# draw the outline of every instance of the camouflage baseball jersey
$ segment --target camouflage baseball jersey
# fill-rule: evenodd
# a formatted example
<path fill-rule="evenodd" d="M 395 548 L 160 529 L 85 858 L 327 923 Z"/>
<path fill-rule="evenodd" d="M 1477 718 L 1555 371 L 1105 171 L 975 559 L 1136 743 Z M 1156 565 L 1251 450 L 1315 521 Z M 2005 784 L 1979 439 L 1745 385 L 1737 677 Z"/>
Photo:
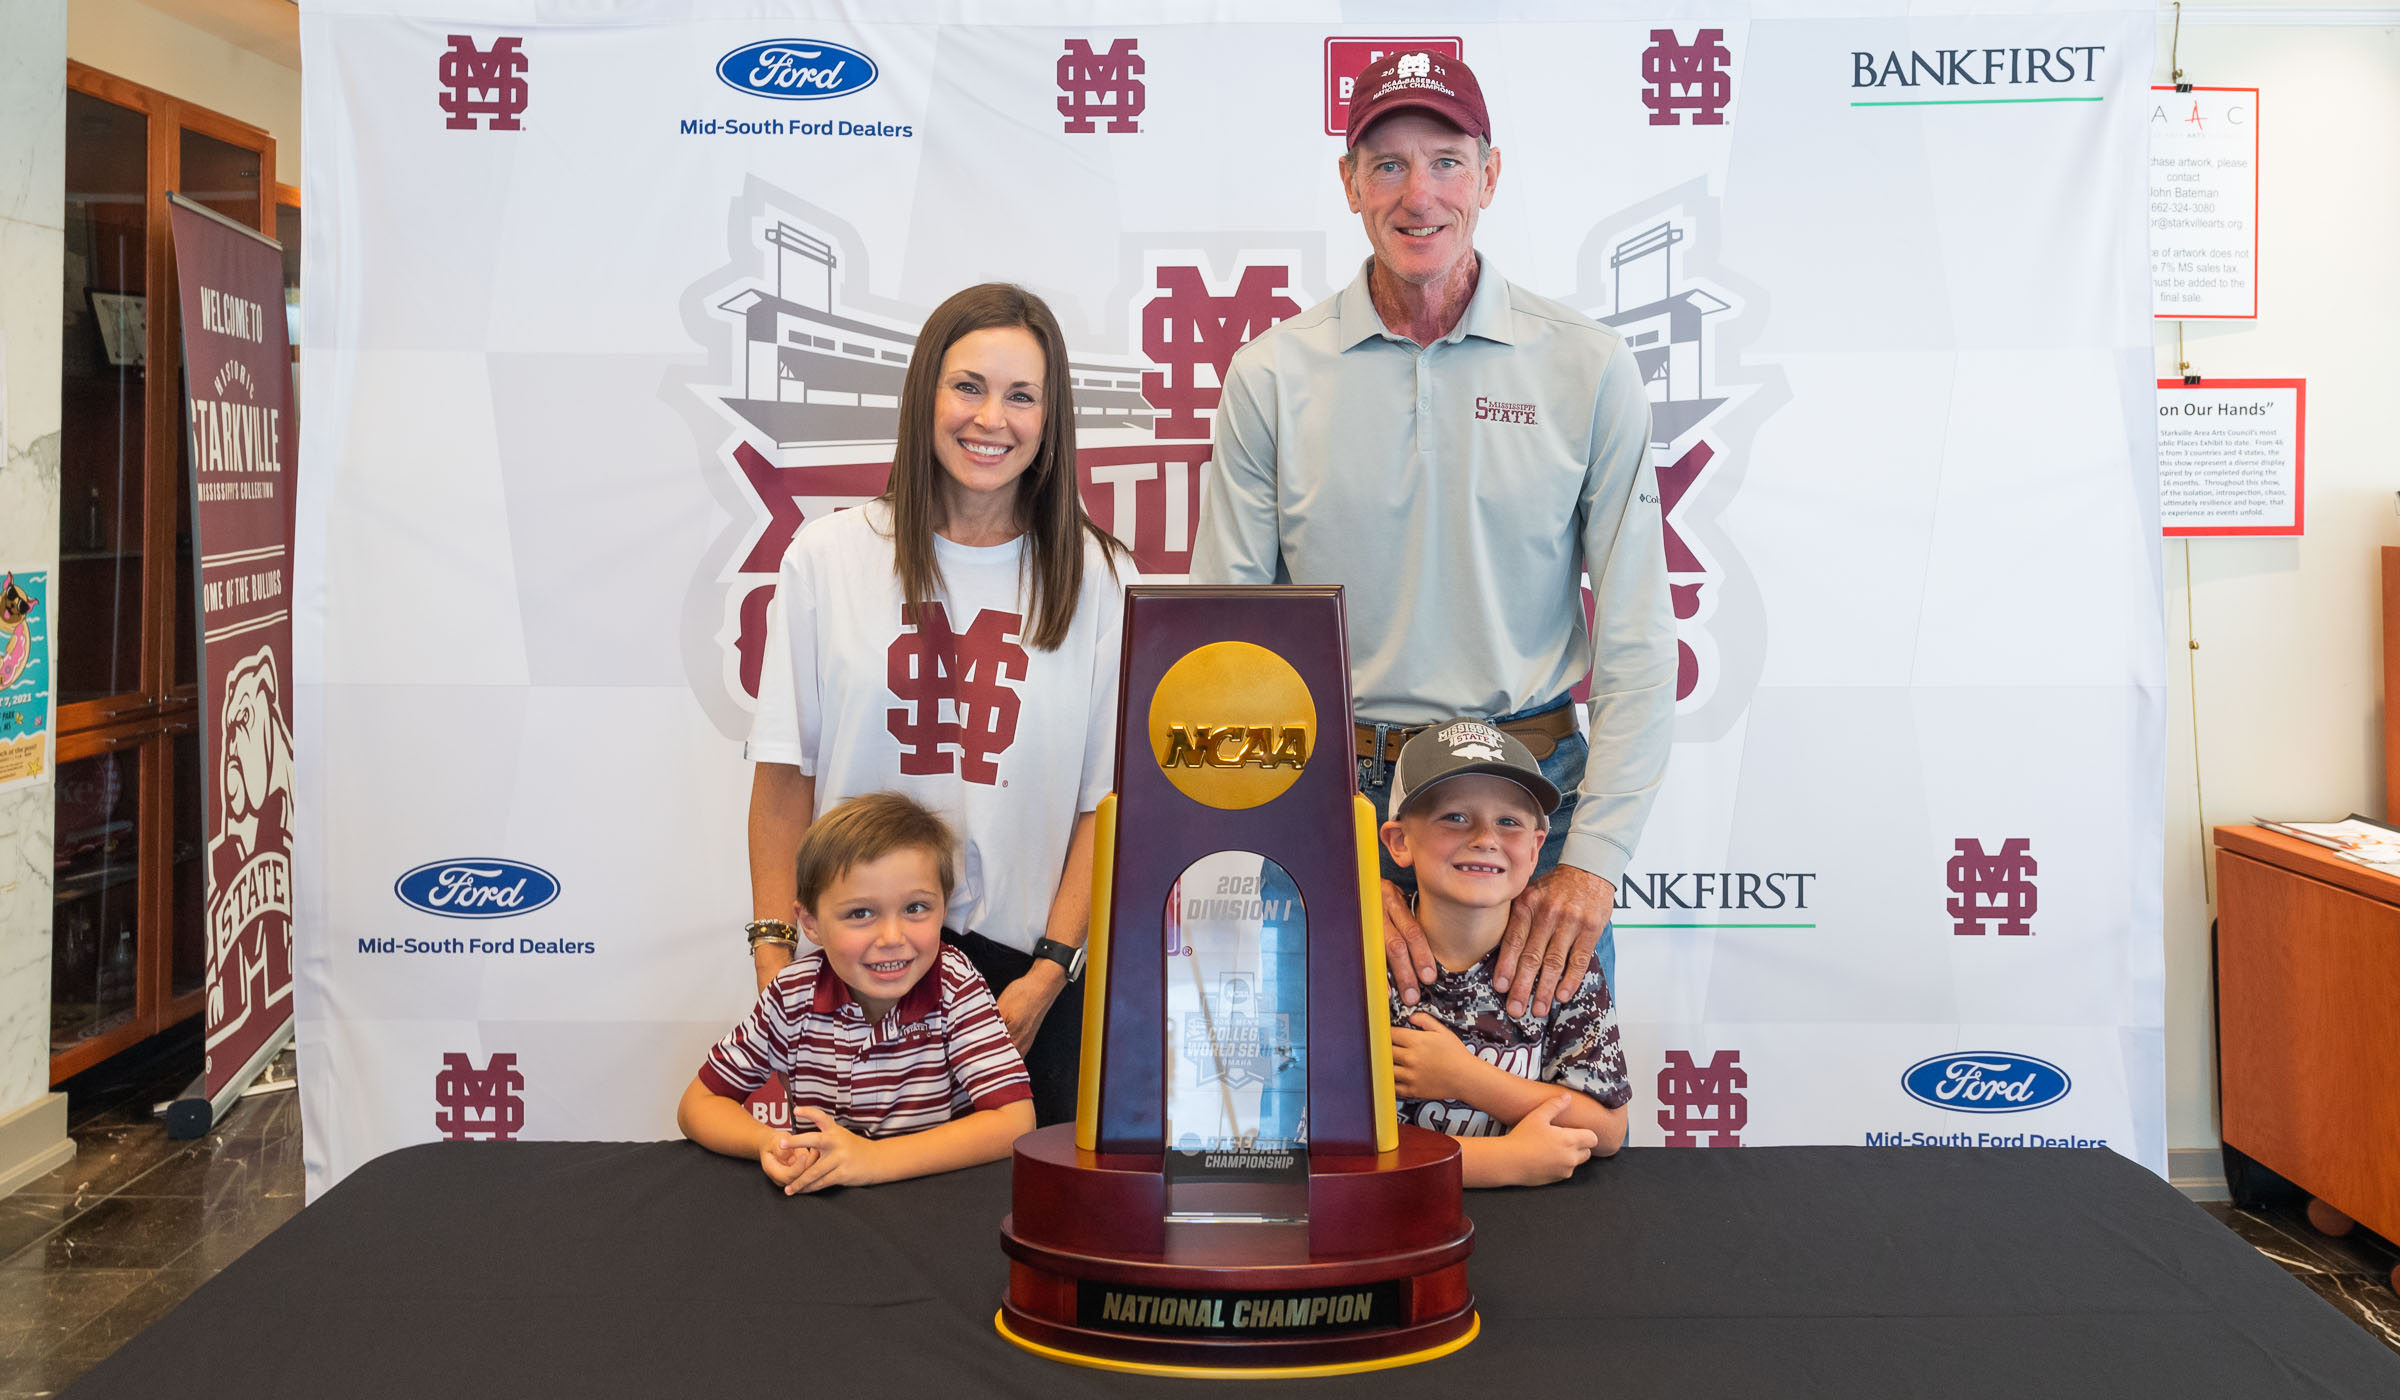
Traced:
<path fill-rule="evenodd" d="M 1404 1026 L 1416 1011 L 1427 1011 L 1457 1035 L 1471 1053 L 1522 1079 L 1556 1084 L 1584 1094 L 1610 1109 L 1629 1103 L 1632 1094 L 1610 990 L 1596 962 L 1572 998 L 1554 1001 L 1548 1017 L 1507 1015 L 1504 996 L 1491 986 L 1497 948 L 1472 968 L 1461 971 L 1444 970 L 1415 1007 L 1403 1006 L 1395 988 L 1389 1001 L 1393 1025 Z M 1463 1102 L 1399 1098 L 1400 1121 L 1458 1137 L 1505 1135 L 1512 1127 Z"/>

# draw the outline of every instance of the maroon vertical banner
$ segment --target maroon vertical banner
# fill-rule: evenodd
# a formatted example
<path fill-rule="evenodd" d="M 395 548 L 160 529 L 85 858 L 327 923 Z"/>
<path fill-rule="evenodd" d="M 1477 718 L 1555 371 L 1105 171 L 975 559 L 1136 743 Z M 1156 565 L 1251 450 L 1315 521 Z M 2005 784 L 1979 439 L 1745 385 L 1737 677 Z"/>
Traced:
<path fill-rule="evenodd" d="M 289 1026 L 291 1015 L 293 751 L 288 681 L 292 674 L 290 589 L 296 444 L 280 244 L 179 196 L 170 196 L 181 317 L 199 634 L 206 939 L 205 1096 L 214 1101 L 250 1078 Z"/>

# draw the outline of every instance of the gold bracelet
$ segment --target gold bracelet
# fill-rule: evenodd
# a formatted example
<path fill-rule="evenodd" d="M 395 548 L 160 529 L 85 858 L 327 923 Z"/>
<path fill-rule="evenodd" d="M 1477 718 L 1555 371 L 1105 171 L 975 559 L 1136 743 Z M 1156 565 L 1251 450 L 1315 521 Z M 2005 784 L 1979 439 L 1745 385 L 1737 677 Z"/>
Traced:
<path fill-rule="evenodd" d="M 745 924 L 745 932 L 750 950 L 754 953 L 762 942 L 778 943 L 796 950 L 798 946 L 798 932 L 790 922 L 778 919 L 759 919 Z"/>

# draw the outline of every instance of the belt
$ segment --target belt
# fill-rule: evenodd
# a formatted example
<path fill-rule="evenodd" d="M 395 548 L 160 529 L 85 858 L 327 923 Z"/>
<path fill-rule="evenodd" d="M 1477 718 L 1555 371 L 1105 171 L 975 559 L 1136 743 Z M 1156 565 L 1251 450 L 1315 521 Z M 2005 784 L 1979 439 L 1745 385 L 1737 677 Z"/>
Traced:
<path fill-rule="evenodd" d="M 1575 732 L 1576 726 L 1571 703 L 1561 704 L 1534 715 L 1497 723 L 1495 727 L 1517 738 L 1537 761 L 1548 758 L 1555 751 L 1558 741 Z M 1410 739 L 1432 727 L 1428 725 L 1404 727 L 1357 724 L 1355 728 L 1356 756 L 1388 764 L 1396 759 L 1400 748 Z"/>

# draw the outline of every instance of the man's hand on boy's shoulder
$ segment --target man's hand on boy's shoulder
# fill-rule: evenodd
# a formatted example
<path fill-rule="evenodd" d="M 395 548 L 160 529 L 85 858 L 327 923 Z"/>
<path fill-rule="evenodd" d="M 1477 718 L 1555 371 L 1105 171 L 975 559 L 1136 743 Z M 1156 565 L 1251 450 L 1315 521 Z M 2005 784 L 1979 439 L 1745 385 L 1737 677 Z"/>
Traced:
<path fill-rule="evenodd" d="M 1581 869 L 1562 865 L 1529 883 L 1513 904 L 1493 973 L 1493 987 L 1508 995 L 1507 1013 L 1516 1016 L 1547 1016 L 1554 1001 L 1572 996 L 1588 970 L 1599 939 L 1613 914 L 1614 888 L 1608 881 Z M 1420 1002 L 1421 988 L 1439 976 L 1430 947 L 1404 893 L 1390 880 L 1381 881 L 1388 974 L 1405 1006 Z"/>
<path fill-rule="evenodd" d="M 813 1106 L 795 1105 L 794 1117 L 804 1117 L 814 1126 L 814 1130 L 785 1135 L 791 1145 L 813 1154 L 813 1160 L 784 1186 L 786 1195 L 809 1193 L 829 1186 L 870 1184 L 884 1179 L 879 1170 L 879 1148 L 876 1142 L 843 1128 L 830 1114 Z"/>
<path fill-rule="evenodd" d="M 1477 1072 L 1491 1067 L 1468 1050 L 1454 1031 L 1427 1012 L 1419 1011 L 1391 1030 L 1395 1091 L 1411 1099 L 1470 1101 Z"/>
<path fill-rule="evenodd" d="M 1492 986 L 1508 995 L 1508 1015 L 1525 1016 L 1530 995 L 1532 1016 L 1548 1016 L 1554 1000 L 1569 998 L 1580 988 L 1600 937 L 1613 915 L 1614 887 L 1609 881 L 1579 868 L 1563 865 L 1532 881 L 1513 903 L 1494 969 Z"/>
<path fill-rule="evenodd" d="M 795 1188 L 794 1184 L 817 1159 L 816 1151 L 797 1144 L 794 1134 L 778 1132 L 770 1137 L 762 1144 L 759 1155 L 762 1168 L 774 1183 L 790 1194 Z"/>

